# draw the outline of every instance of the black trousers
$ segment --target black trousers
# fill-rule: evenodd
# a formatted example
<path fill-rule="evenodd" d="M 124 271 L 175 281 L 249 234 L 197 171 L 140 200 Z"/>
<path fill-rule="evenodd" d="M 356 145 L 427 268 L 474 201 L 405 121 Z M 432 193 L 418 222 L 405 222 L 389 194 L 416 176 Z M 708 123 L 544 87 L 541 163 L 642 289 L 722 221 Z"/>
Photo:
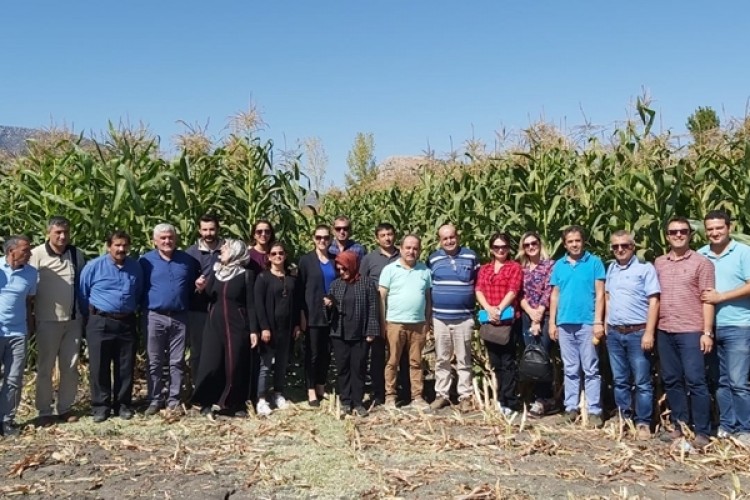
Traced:
<path fill-rule="evenodd" d="M 330 327 L 309 327 L 304 340 L 305 344 L 304 363 L 305 369 L 306 389 L 314 389 L 316 385 L 325 385 L 331 360 L 330 331 Z"/>
<path fill-rule="evenodd" d="M 513 409 L 517 409 L 519 399 L 517 393 L 518 372 L 517 368 L 515 335 L 512 334 L 509 342 L 505 345 L 501 345 L 491 342 L 486 342 L 487 349 L 491 366 L 496 377 L 498 386 L 497 391 L 497 399 L 501 405 Z"/>
<path fill-rule="evenodd" d="M 372 398 L 380 400 L 381 402 L 385 400 L 385 380 L 384 375 L 386 354 L 386 344 L 385 339 L 381 336 L 376 336 L 372 342 L 365 342 L 365 361 L 369 359 L 369 366 L 368 371 L 372 386 Z"/>
<path fill-rule="evenodd" d="M 361 407 L 364 394 L 364 381 L 366 369 L 366 359 L 365 355 L 368 343 L 364 339 L 354 340 L 344 340 L 340 338 L 332 337 L 331 342 L 333 348 L 337 373 L 337 383 L 342 406 Z"/>
<path fill-rule="evenodd" d="M 92 314 L 89 318 L 86 329 L 86 336 L 89 352 L 89 363 L 92 413 L 96 415 L 102 414 L 107 415 L 113 410 L 117 412 L 121 406 L 131 406 L 132 398 L 135 357 L 137 342 L 135 315 L 123 320 L 114 319 Z"/>

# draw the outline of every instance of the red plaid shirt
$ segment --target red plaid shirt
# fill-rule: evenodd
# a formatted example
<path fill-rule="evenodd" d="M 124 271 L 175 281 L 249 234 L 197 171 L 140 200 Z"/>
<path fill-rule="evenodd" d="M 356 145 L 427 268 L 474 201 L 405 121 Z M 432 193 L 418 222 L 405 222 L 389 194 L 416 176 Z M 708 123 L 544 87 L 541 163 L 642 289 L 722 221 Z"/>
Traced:
<path fill-rule="evenodd" d="M 483 265 L 479 269 L 475 290 L 483 293 L 488 303 L 493 306 L 499 305 L 508 292 L 512 291 L 516 293 L 516 298 L 511 304 L 518 310 L 519 293 L 522 286 L 523 276 L 522 267 L 518 262 L 509 260 L 505 262 L 496 274 L 494 270 L 494 261 Z"/>

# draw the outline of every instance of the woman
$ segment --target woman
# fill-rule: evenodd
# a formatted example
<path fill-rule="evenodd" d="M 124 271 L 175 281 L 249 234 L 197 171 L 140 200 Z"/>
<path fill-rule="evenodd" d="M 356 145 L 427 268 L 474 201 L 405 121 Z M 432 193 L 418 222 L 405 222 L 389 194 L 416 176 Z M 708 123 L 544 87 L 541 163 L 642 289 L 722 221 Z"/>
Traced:
<path fill-rule="evenodd" d="M 479 270 L 475 289 L 477 301 L 487 313 L 492 325 L 514 327 L 519 316 L 517 299 L 522 286 L 522 270 L 520 264 L 510 259 L 511 253 L 511 242 L 508 233 L 494 233 L 488 241 L 492 258 L 490 262 L 481 266 Z M 517 372 L 515 338 L 515 332 L 511 331 L 510 335 L 505 337 L 503 344 L 485 340 L 490 362 L 499 387 L 495 388 L 498 410 L 507 415 L 518 408 L 518 397 L 516 392 L 517 380 Z M 512 319 L 501 320 L 501 313 L 509 306 L 514 306 L 515 311 Z"/>
<path fill-rule="evenodd" d="M 330 333 L 335 359 L 342 416 L 351 412 L 361 417 L 368 415 L 363 403 L 365 379 L 367 344 L 372 342 L 381 333 L 378 309 L 379 294 L 373 281 L 368 279 L 362 279 L 359 273 L 358 255 L 351 251 L 344 251 L 335 258 L 339 278 L 332 282 L 328 295 L 324 299 L 324 304 L 328 310 L 331 328 Z"/>
<path fill-rule="evenodd" d="M 272 404 L 281 411 L 289 406 L 283 394 L 286 384 L 286 373 L 292 340 L 300 335 L 300 309 L 296 278 L 289 274 L 286 258 L 287 254 L 284 245 L 278 242 L 272 244 L 268 256 L 269 262 L 266 270 L 261 273 L 256 280 L 254 289 L 256 312 L 260 333 L 251 333 L 251 348 L 258 347 L 260 356 L 260 371 L 258 379 L 258 391 L 259 397 L 256 407 L 257 415 L 266 416 L 271 414 L 272 410 L 268 400 L 269 390 L 273 386 Z"/>
<path fill-rule="evenodd" d="M 538 232 L 530 231 L 522 235 L 518 258 L 523 270 L 523 296 L 520 302 L 522 312 L 522 328 L 524 343 L 528 345 L 533 342 L 540 342 L 542 347 L 549 356 L 551 344 L 548 328 L 549 324 L 549 302 L 552 288 L 550 284 L 550 278 L 554 264 L 554 260 L 550 259 L 543 246 L 542 240 Z M 536 417 L 541 417 L 554 411 L 555 405 L 551 383 L 536 383 L 534 387 L 534 400 L 529 409 L 529 414 Z"/>
<path fill-rule="evenodd" d="M 325 385 L 330 363 L 330 350 L 329 339 L 330 329 L 323 302 L 323 297 L 328 294 L 330 285 L 336 277 L 333 257 L 328 252 L 331 236 L 329 227 L 325 225 L 317 225 L 313 234 L 314 250 L 302 256 L 298 265 L 298 273 L 299 285 L 304 297 L 302 304 L 302 329 L 306 331 L 304 360 L 306 384 L 308 391 L 308 405 L 315 407 L 319 406 L 325 392 Z"/>
<path fill-rule="evenodd" d="M 259 219 L 254 224 L 252 228 L 253 240 L 253 245 L 248 252 L 250 261 L 249 262 L 250 267 L 257 275 L 267 269 L 269 253 L 271 246 L 275 241 L 275 233 L 272 225 L 269 220 Z"/>
<path fill-rule="evenodd" d="M 219 260 L 214 266 L 214 274 L 209 278 L 205 292 L 210 303 L 209 314 L 202 341 L 202 349 L 193 401 L 202 407 L 201 413 L 212 418 L 215 405 L 221 412 L 237 416 L 246 416 L 246 403 L 250 382 L 250 356 L 249 333 L 257 330 L 253 300 L 254 273 L 245 267 L 248 261 L 246 245 L 240 240 L 227 239 L 221 248 Z"/>

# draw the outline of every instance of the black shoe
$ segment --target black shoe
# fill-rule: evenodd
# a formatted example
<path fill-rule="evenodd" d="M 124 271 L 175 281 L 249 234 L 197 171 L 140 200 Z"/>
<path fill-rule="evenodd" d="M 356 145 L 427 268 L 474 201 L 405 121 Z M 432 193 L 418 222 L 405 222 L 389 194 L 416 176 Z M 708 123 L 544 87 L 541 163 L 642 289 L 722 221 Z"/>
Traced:
<path fill-rule="evenodd" d="M 566 423 L 568 423 L 572 424 L 576 423 L 579 418 L 580 414 L 577 410 L 569 410 L 571 411 L 566 411 L 565 414 L 564 418 Z"/>
<path fill-rule="evenodd" d="M 109 418 L 109 414 L 107 413 L 97 413 L 92 416 L 93 423 L 101 423 L 105 421 Z"/>
<path fill-rule="evenodd" d="M 163 406 L 158 403 L 151 403 L 145 411 L 144 414 L 147 416 L 152 416 L 158 414 L 162 407 Z"/>
<path fill-rule="evenodd" d="M 353 410 L 353 414 L 359 417 L 365 417 L 369 414 L 368 413 L 367 409 L 363 406 L 361 405 L 357 405 Z"/>
<path fill-rule="evenodd" d="M 314 399 L 316 400 L 308 400 L 308 405 L 312 407 L 319 407 L 320 405 L 320 400 L 318 399 Z"/>
<path fill-rule="evenodd" d="M 340 417 L 342 418 L 348 415 L 352 412 L 352 410 L 351 406 L 347 405 L 341 405 L 340 410 Z"/>
<path fill-rule="evenodd" d="M 247 418 L 248 416 L 248 412 L 245 410 L 240 409 L 242 410 L 237 410 L 232 413 L 233 418 L 234 417 L 241 418 Z"/>
<path fill-rule="evenodd" d="M 128 420 L 132 419 L 134 415 L 134 411 L 129 407 L 125 406 L 122 406 L 119 411 L 119 417 L 124 420 Z"/>

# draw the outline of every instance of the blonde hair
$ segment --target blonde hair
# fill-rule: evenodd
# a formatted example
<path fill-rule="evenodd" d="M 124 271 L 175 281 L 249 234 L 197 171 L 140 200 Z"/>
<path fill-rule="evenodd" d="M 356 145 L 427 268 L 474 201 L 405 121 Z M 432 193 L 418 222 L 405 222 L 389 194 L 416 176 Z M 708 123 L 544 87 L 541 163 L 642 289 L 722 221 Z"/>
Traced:
<path fill-rule="evenodd" d="M 530 261 L 526 255 L 525 250 L 523 246 L 524 241 L 529 237 L 535 237 L 539 243 L 540 247 L 540 259 L 545 260 L 549 259 L 549 256 L 545 249 L 542 238 L 538 232 L 534 231 L 526 231 L 521 237 L 519 242 L 519 246 L 517 258 L 523 267 L 527 267 Z"/>

